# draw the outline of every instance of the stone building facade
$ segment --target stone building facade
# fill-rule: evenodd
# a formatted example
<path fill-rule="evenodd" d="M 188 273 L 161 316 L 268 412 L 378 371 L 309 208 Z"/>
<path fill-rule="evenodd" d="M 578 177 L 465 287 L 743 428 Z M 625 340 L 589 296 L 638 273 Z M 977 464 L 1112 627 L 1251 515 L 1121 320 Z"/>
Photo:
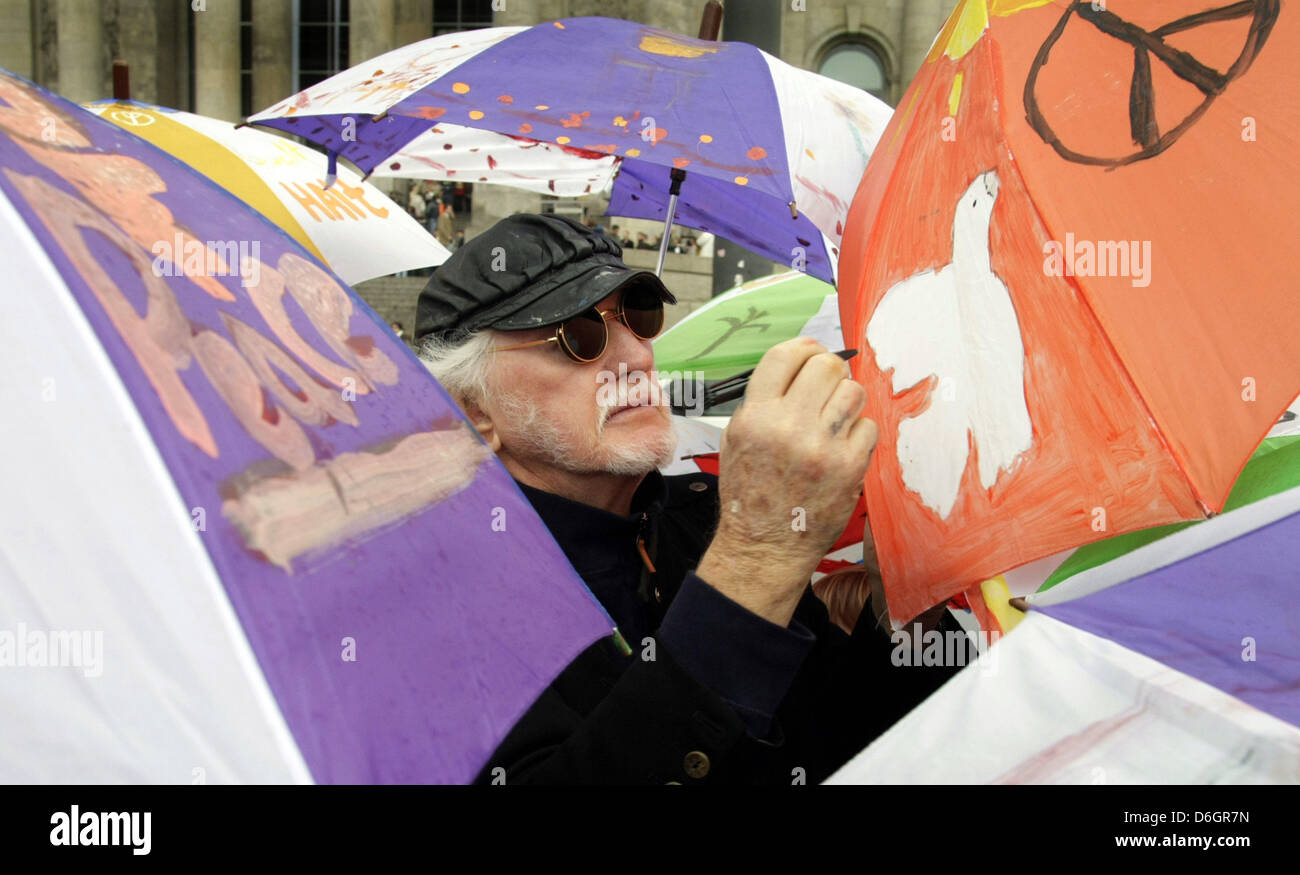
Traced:
<path fill-rule="evenodd" d="M 80 102 L 108 96 L 111 90 L 110 60 L 120 57 L 131 65 L 133 97 L 231 120 L 268 105 L 302 87 L 298 73 L 319 67 L 308 50 L 326 33 L 345 42 L 332 57 L 334 70 L 437 33 L 493 25 L 527 25 L 562 17 L 597 15 L 633 20 L 690 35 L 698 33 L 703 0 L 112 0 L 0 0 L 0 65 Z M 743 38 L 797 66 L 820 71 L 832 56 L 859 48 L 873 54 L 883 67 L 885 100 L 897 102 L 955 0 L 726 0 L 722 39 Z"/>

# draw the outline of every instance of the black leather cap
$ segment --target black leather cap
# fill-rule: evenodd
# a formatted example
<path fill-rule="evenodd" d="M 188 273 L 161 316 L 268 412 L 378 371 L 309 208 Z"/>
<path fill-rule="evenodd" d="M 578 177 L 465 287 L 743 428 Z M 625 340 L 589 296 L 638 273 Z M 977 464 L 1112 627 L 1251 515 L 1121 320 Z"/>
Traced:
<path fill-rule="evenodd" d="M 620 245 L 604 234 L 565 217 L 550 215 L 522 214 L 507 217 L 460 247 L 433 274 L 418 298 L 415 337 L 418 341 L 431 334 L 453 342 L 483 329 L 520 330 L 556 324 L 584 312 L 620 288 L 631 283 L 644 283 L 654 288 L 667 304 L 675 304 L 677 300 L 654 273 L 629 268 L 622 262 Z"/>

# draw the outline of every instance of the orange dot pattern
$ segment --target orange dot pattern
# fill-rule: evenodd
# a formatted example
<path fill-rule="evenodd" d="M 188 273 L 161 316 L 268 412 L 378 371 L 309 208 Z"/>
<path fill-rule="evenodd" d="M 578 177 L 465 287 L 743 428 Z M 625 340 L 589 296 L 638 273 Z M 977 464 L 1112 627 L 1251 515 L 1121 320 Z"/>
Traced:
<path fill-rule="evenodd" d="M 592 114 L 589 110 L 566 112 L 558 121 L 564 128 L 581 129 Z M 623 133 L 645 133 L 634 130 L 632 126 L 641 116 L 641 110 L 635 110 L 630 116 L 616 115 L 612 120 L 613 127 L 622 129 Z M 768 156 L 767 150 L 761 146 L 754 145 L 745 150 L 745 159 L 758 163 Z M 668 132 L 664 127 L 655 127 L 645 139 L 653 146 L 667 140 Z M 619 148 L 618 144 L 603 143 L 588 145 L 582 148 L 598 153 L 615 154 Z M 439 107 L 422 107 L 417 111 L 422 118 L 435 119 L 444 115 L 447 110 Z M 454 82 L 451 89 L 457 94 L 468 94 L 472 88 L 466 82 Z M 687 157 L 676 157 L 671 160 L 674 168 L 684 168 L 692 164 L 692 159 Z M 626 157 L 633 158 L 642 156 L 642 149 L 628 146 L 623 153 Z M 499 103 L 509 106 L 516 102 L 511 94 L 500 94 L 496 99 Z M 698 135 L 698 144 L 712 144 L 715 139 L 712 134 L 702 133 Z M 736 185 L 745 186 L 749 184 L 750 176 L 739 174 L 732 177 Z M 523 121 L 517 128 L 521 134 L 533 133 L 534 125 Z M 468 112 L 468 117 L 473 120 L 479 120 L 485 117 L 484 111 L 475 109 Z M 563 146 L 571 143 L 571 137 L 562 135 L 555 137 L 555 142 Z M 540 113 L 551 109 L 548 104 L 536 104 L 533 108 Z M 551 25 L 560 30 L 566 29 L 564 24 L 554 20 Z M 805 153 L 811 160 L 816 157 L 810 149 L 804 149 Z"/>

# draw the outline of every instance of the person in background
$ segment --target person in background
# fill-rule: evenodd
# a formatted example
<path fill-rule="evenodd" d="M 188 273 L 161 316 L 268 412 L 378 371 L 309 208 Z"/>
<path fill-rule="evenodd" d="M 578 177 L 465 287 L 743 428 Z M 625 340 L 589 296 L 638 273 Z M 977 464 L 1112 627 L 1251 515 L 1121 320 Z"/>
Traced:
<path fill-rule="evenodd" d="M 455 236 L 454 211 L 449 203 L 441 202 L 440 212 L 436 220 L 436 236 L 440 243 L 448 247 L 452 246 Z"/>
<path fill-rule="evenodd" d="M 465 245 L 466 240 L 464 231 L 459 229 L 456 233 L 454 242 L 453 249 L 458 249 Z"/>
<path fill-rule="evenodd" d="M 424 223 L 427 230 L 430 234 L 436 236 L 438 219 L 443 209 L 443 202 L 439 199 L 435 199 L 428 202 L 428 209 L 426 218 Z"/>
<path fill-rule="evenodd" d="M 408 213 L 419 222 L 424 223 L 426 219 L 427 211 L 427 204 L 418 186 L 413 186 L 410 191 L 408 197 Z"/>

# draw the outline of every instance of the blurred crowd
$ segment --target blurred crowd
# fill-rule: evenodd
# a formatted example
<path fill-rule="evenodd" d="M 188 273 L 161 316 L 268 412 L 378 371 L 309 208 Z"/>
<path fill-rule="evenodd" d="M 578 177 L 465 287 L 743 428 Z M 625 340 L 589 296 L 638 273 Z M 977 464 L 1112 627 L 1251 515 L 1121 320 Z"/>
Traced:
<path fill-rule="evenodd" d="M 442 245 L 454 250 L 465 243 L 464 232 L 456 227 L 456 215 L 467 215 L 471 206 L 472 191 L 466 184 L 447 181 L 439 183 L 426 180 L 421 184 L 412 186 L 408 196 L 407 210 L 412 217 L 426 226 Z"/>

